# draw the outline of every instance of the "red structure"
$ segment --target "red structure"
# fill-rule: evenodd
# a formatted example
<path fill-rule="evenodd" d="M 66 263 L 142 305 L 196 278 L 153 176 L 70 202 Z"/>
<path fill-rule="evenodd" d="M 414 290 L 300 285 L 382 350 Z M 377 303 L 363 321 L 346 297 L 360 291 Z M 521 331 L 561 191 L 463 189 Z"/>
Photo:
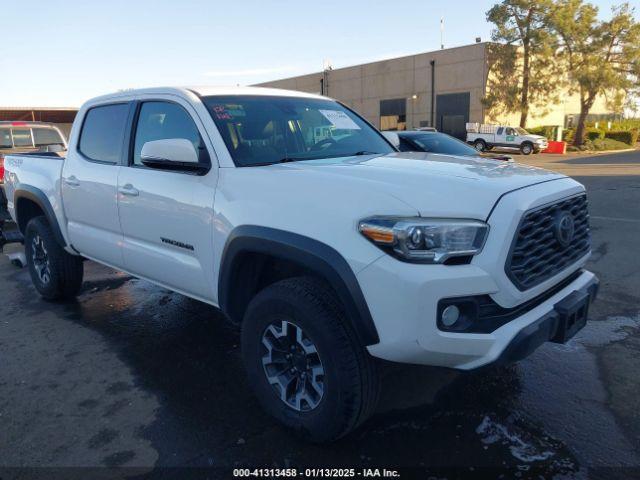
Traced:
<path fill-rule="evenodd" d="M 548 144 L 548 148 L 543 151 L 542 153 L 558 154 L 562 154 L 566 153 L 566 149 L 567 143 L 563 141 L 549 141 Z"/>

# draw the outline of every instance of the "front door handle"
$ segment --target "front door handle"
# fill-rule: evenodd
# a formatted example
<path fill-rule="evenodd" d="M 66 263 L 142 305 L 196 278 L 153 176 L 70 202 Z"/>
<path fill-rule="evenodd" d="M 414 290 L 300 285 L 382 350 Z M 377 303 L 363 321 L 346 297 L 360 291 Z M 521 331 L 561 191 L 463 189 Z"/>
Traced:
<path fill-rule="evenodd" d="M 80 183 L 75 176 L 71 175 L 73 176 L 67 177 L 69 178 L 64 179 L 64 183 L 68 186 L 73 187 L 77 187 L 81 184 Z"/>
<path fill-rule="evenodd" d="M 139 195 L 139 191 L 130 184 L 127 184 L 117 190 L 123 195 L 130 196 L 137 196 Z"/>

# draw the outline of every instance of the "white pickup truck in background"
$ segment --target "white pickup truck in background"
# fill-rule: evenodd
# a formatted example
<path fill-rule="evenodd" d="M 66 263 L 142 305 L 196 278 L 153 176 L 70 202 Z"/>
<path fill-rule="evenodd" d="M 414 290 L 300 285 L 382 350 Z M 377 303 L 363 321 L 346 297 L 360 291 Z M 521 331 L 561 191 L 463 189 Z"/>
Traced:
<path fill-rule="evenodd" d="M 500 125 L 488 125 L 476 123 L 466 123 L 467 135 L 466 141 L 473 145 L 478 151 L 483 152 L 491 149 L 495 147 L 518 148 L 523 155 L 529 155 L 532 153 L 538 153 L 548 147 L 548 140 L 543 136 L 531 134 L 524 129 L 519 127 L 506 126 Z"/>
<path fill-rule="evenodd" d="M 398 152 L 376 129 L 347 107 L 326 97 L 282 90 L 253 88 L 159 88 L 121 92 L 90 100 L 79 110 L 71 132 L 67 156 L 8 155 L 4 166 L 8 210 L 25 237 L 25 252 L 31 277 L 38 292 L 47 300 L 70 298 L 81 292 L 85 257 L 218 307 L 241 328 L 242 355 L 250 383 L 263 407 L 284 424 L 314 440 L 327 442 L 350 432 L 375 411 L 379 390 L 378 359 L 468 370 L 486 365 L 519 360 L 547 341 L 564 343 L 583 327 L 599 281 L 583 268 L 592 251 L 585 187 L 562 174 L 513 163 L 429 153 Z"/>

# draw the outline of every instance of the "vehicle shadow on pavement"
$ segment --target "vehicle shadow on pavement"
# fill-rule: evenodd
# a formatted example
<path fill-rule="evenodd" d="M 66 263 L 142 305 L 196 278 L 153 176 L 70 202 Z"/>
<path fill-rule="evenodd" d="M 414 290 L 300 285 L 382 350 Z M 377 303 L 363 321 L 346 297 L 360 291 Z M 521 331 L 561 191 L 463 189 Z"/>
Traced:
<path fill-rule="evenodd" d="M 331 445 L 314 445 L 303 442 L 263 413 L 246 382 L 240 357 L 238 329 L 225 320 L 215 308 L 97 265 L 86 262 L 86 285 L 76 303 L 52 304 L 35 299 L 24 270 L 18 274 L 25 283 L 25 297 L 21 303 L 34 311 L 46 309 L 56 312 L 60 321 L 70 321 L 100 333 L 107 345 L 132 371 L 135 391 L 155 397 L 159 405 L 151 421 L 138 430 L 139 437 L 149 442 L 159 455 L 155 467 L 260 466 L 264 467 L 357 465 L 362 467 L 427 466 L 434 468 L 485 466 L 515 472 L 531 469 L 548 474 L 575 472 L 577 462 L 565 446 L 551 437 L 512 408 L 520 388 L 520 374 L 518 365 L 465 373 L 431 367 L 405 366 L 381 362 L 383 385 L 378 413 L 352 434 Z M 112 414 L 125 417 L 133 414 L 133 407 L 122 400 L 111 404 Z M 135 464 L 135 451 L 106 461 L 111 466 Z M 114 373 L 108 394 L 124 394 L 128 388 Z M 69 358 L 69 368 L 81 361 L 82 351 Z M 99 393 L 86 401 L 100 402 Z M 108 369 L 110 365 L 94 365 L 90 368 Z"/>

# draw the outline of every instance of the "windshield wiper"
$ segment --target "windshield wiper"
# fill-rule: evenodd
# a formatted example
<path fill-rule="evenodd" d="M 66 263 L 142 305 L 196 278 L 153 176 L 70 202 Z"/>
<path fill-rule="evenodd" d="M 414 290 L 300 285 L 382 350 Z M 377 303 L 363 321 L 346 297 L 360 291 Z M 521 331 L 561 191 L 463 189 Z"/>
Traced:
<path fill-rule="evenodd" d="M 255 163 L 243 165 L 249 167 L 264 166 L 301 161 L 312 160 L 318 160 L 334 158 L 354 156 L 371 155 L 379 154 L 379 152 L 374 152 L 362 150 L 352 154 L 345 154 L 326 156 L 302 157 L 284 157 L 278 160 L 266 162 Z"/>
<path fill-rule="evenodd" d="M 270 163 L 287 163 L 299 161 L 308 160 L 314 159 L 315 158 L 305 157 L 285 157 Z"/>
<path fill-rule="evenodd" d="M 379 152 L 375 152 L 363 150 L 346 156 L 355 156 L 372 155 L 379 154 Z"/>
<path fill-rule="evenodd" d="M 308 160 L 315 160 L 324 157 L 284 157 L 280 159 L 273 161 L 254 163 L 243 165 L 245 167 L 251 167 L 266 166 L 284 163 L 287 163 Z"/>

